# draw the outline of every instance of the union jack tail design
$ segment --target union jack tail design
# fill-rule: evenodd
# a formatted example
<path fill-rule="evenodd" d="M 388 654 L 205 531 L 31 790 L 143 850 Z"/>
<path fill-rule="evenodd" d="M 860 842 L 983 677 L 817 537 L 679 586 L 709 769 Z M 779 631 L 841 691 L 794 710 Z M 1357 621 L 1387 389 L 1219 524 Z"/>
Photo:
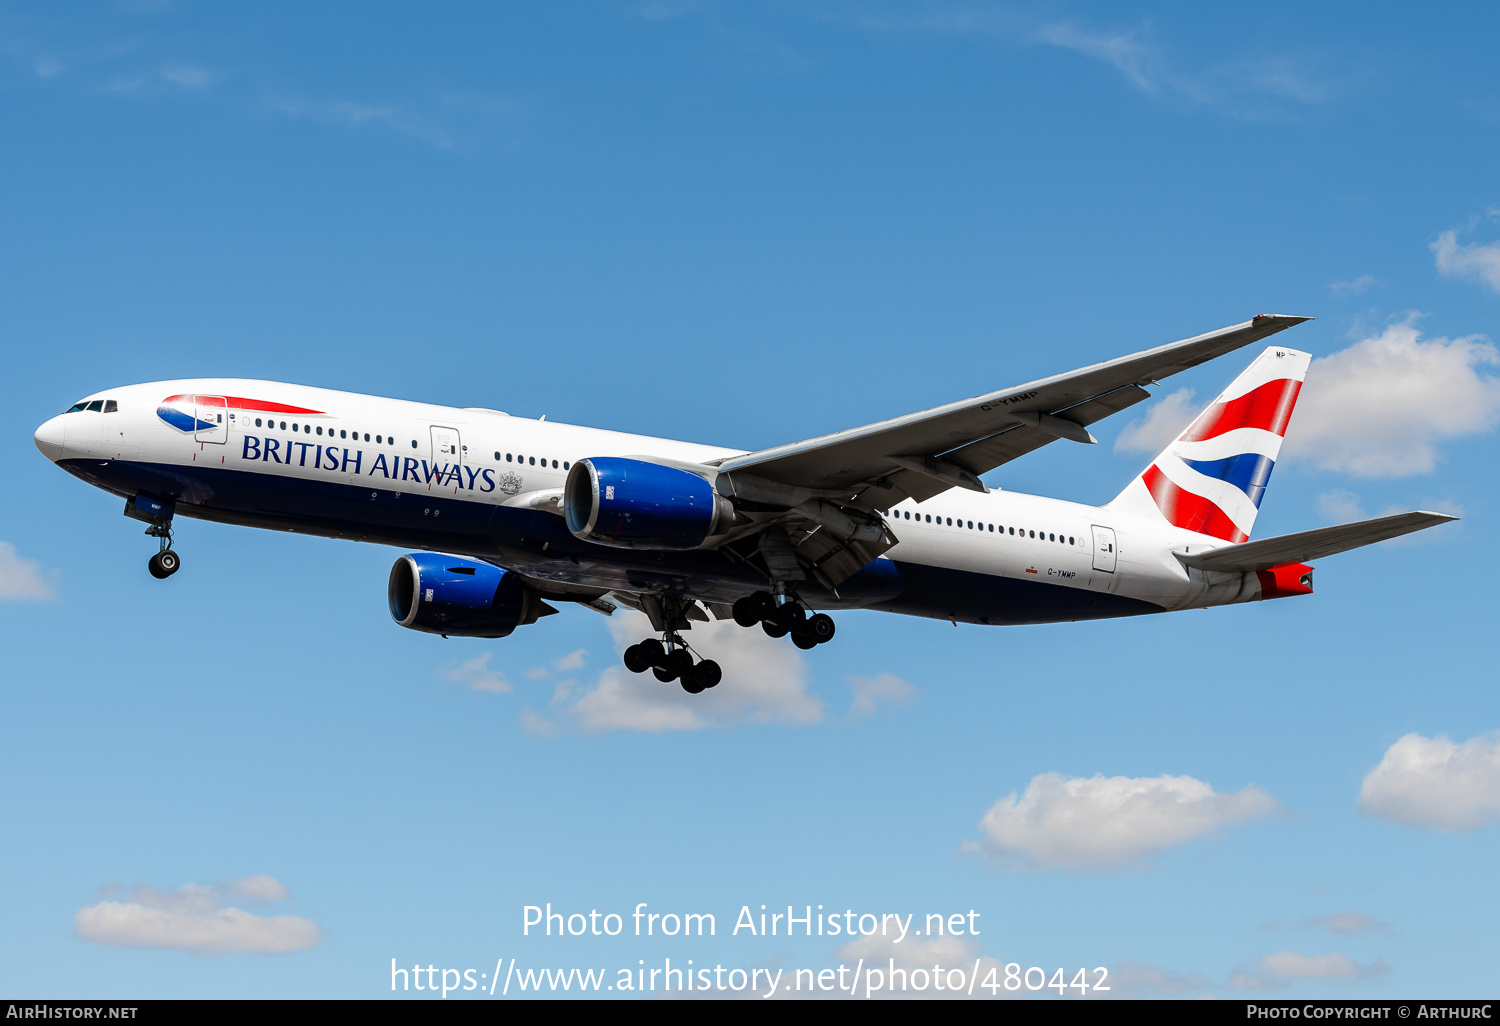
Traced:
<path fill-rule="evenodd" d="M 1244 542 L 1249 536 L 1311 358 L 1309 354 L 1280 347 L 1267 348 L 1190 426 L 1108 505 L 1110 509 L 1163 518 L 1171 525 L 1234 543 Z"/>

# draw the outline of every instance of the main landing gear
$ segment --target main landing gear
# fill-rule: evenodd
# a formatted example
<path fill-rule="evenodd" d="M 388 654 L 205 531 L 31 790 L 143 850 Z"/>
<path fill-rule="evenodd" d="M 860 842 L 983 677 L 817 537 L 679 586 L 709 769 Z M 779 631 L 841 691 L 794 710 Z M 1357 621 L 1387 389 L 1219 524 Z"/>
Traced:
<path fill-rule="evenodd" d="M 165 579 L 176 573 L 180 566 L 180 557 L 171 547 L 171 526 L 169 521 L 164 524 L 154 524 L 146 529 L 146 535 L 157 537 L 160 543 L 158 552 L 151 557 L 148 563 L 148 571 L 155 579 Z"/>
<path fill-rule="evenodd" d="M 831 617 L 822 613 L 810 615 L 802 604 L 784 593 L 777 597 L 764 591 L 739 599 L 732 607 L 734 620 L 742 627 L 751 627 L 759 623 L 766 634 L 774 638 L 791 635 L 794 644 L 800 649 L 811 649 L 832 639 L 835 633 L 835 623 Z"/>
<path fill-rule="evenodd" d="M 691 694 L 697 694 L 720 683 L 723 672 L 717 662 L 707 659 L 695 662 L 693 655 L 679 634 L 667 632 L 663 641 L 652 638 L 626 648 L 622 661 L 631 672 L 640 673 L 650 668 L 656 678 L 664 683 L 679 680 L 684 690 Z"/>

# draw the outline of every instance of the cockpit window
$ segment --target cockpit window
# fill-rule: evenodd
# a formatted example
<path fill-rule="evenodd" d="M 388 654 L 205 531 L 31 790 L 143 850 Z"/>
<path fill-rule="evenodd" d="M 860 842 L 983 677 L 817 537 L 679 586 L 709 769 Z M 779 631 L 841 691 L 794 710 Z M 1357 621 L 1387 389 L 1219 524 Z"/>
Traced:
<path fill-rule="evenodd" d="M 86 410 L 93 412 L 102 412 L 103 408 L 103 400 L 96 400 L 89 403 Z"/>
<path fill-rule="evenodd" d="M 86 410 L 89 404 L 85 401 L 74 404 L 64 413 L 72 413 Z"/>
<path fill-rule="evenodd" d="M 108 413 L 118 412 L 118 405 L 116 400 L 105 400 L 104 405 L 103 412 Z"/>

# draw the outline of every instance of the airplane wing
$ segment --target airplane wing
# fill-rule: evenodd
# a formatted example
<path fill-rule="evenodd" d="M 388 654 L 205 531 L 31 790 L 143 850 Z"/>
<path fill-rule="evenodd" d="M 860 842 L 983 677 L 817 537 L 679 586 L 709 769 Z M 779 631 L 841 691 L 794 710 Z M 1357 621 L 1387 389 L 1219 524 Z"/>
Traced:
<path fill-rule="evenodd" d="M 1102 363 L 886 421 L 727 459 L 720 464 L 720 472 L 749 475 L 827 495 L 854 498 L 865 508 L 885 508 L 908 497 L 922 501 L 955 486 L 986 491 L 978 476 L 1058 438 L 1092 443 L 1086 425 L 1150 397 L 1143 386 L 1258 341 L 1311 318 L 1286 315 L 1260 315 L 1247 322 Z"/>
<path fill-rule="evenodd" d="M 921 502 L 955 486 L 986 492 L 979 475 L 1059 438 L 1092 443 L 1086 426 L 1149 397 L 1144 385 L 1206 362 L 1310 319 L 1291 315 L 1260 315 L 1247 322 L 1102 363 L 875 424 L 726 459 L 719 463 L 720 481 L 737 496 L 785 513 L 759 516 L 725 547 L 776 579 L 800 579 L 804 569 L 832 588 L 897 543 L 888 526 L 875 512 L 908 498 Z"/>
<path fill-rule="evenodd" d="M 1300 563 L 1386 540 L 1458 519 L 1453 516 L 1435 512 L 1417 511 L 1263 539 L 1211 549 L 1201 553 L 1173 553 L 1184 565 L 1205 571 L 1238 572 L 1244 573 L 1294 563 Z"/>

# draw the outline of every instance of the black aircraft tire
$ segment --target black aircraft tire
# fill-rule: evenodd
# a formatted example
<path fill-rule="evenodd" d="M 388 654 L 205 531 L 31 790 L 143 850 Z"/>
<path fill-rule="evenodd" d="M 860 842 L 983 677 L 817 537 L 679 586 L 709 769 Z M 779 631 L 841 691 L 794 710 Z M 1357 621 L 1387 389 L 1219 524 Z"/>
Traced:
<path fill-rule="evenodd" d="M 654 638 L 649 638 L 636 645 L 640 657 L 648 667 L 658 666 L 662 665 L 666 655 L 665 649 L 661 642 Z"/>
<path fill-rule="evenodd" d="M 785 628 L 768 620 L 762 623 L 762 628 L 767 635 L 773 638 L 780 638 L 785 636 L 789 632 Z"/>
<path fill-rule="evenodd" d="M 623 655 L 623 662 L 627 669 L 634 673 L 641 673 L 651 667 L 641 650 L 641 644 L 628 646 Z"/>
<path fill-rule="evenodd" d="M 736 601 L 732 608 L 734 621 L 741 627 L 752 627 L 762 619 L 759 603 L 756 596 L 747 596 Z"/>
<path fill-rule="evenodd" d="M 169 549 L 160 551 L 152 556 L 148 562 L 148 571 L 155 579 L 165 579 L 175 573 L 180 567 L 180 557 L 173 551 Z"/>
<path fill-rule="evenodd" d="M 677 675 L 671 671 L 663 669 L 659 667 L 652 667 L 653 675 L 660 681 L 664 683 L 669 683 L 676 679 Z"/>
<path fill-rule="evenodd" d="M 805 634 L 799 633 L 793 635 L 793 642 L 797 648 L 804 650 L 809 650 L 819 645 L 817 640 Z"/>
<path fill-rule="evenodd" d="M 690 678 L 693 672 L 693 656 L 685 649 L 679 648 L 667 655 L 665 665 L 667 670 L 683 680 Z"/>
<path fill-rule="evenodd" d="M 809 618 L 803 628 L 803 633 L 819 644 L 825 643 L 833 639 L 836 629 L 836 625 L 832 618 L 826 614 L 819 613 Z"/>
<path fill-rule="evenodd" d="M 713 688 L 722 681 L 722 671 L 718 663 L 713 660 L 704 660 L 697 665 L 694 671 L 697 681 L 705 689 Z"/>

